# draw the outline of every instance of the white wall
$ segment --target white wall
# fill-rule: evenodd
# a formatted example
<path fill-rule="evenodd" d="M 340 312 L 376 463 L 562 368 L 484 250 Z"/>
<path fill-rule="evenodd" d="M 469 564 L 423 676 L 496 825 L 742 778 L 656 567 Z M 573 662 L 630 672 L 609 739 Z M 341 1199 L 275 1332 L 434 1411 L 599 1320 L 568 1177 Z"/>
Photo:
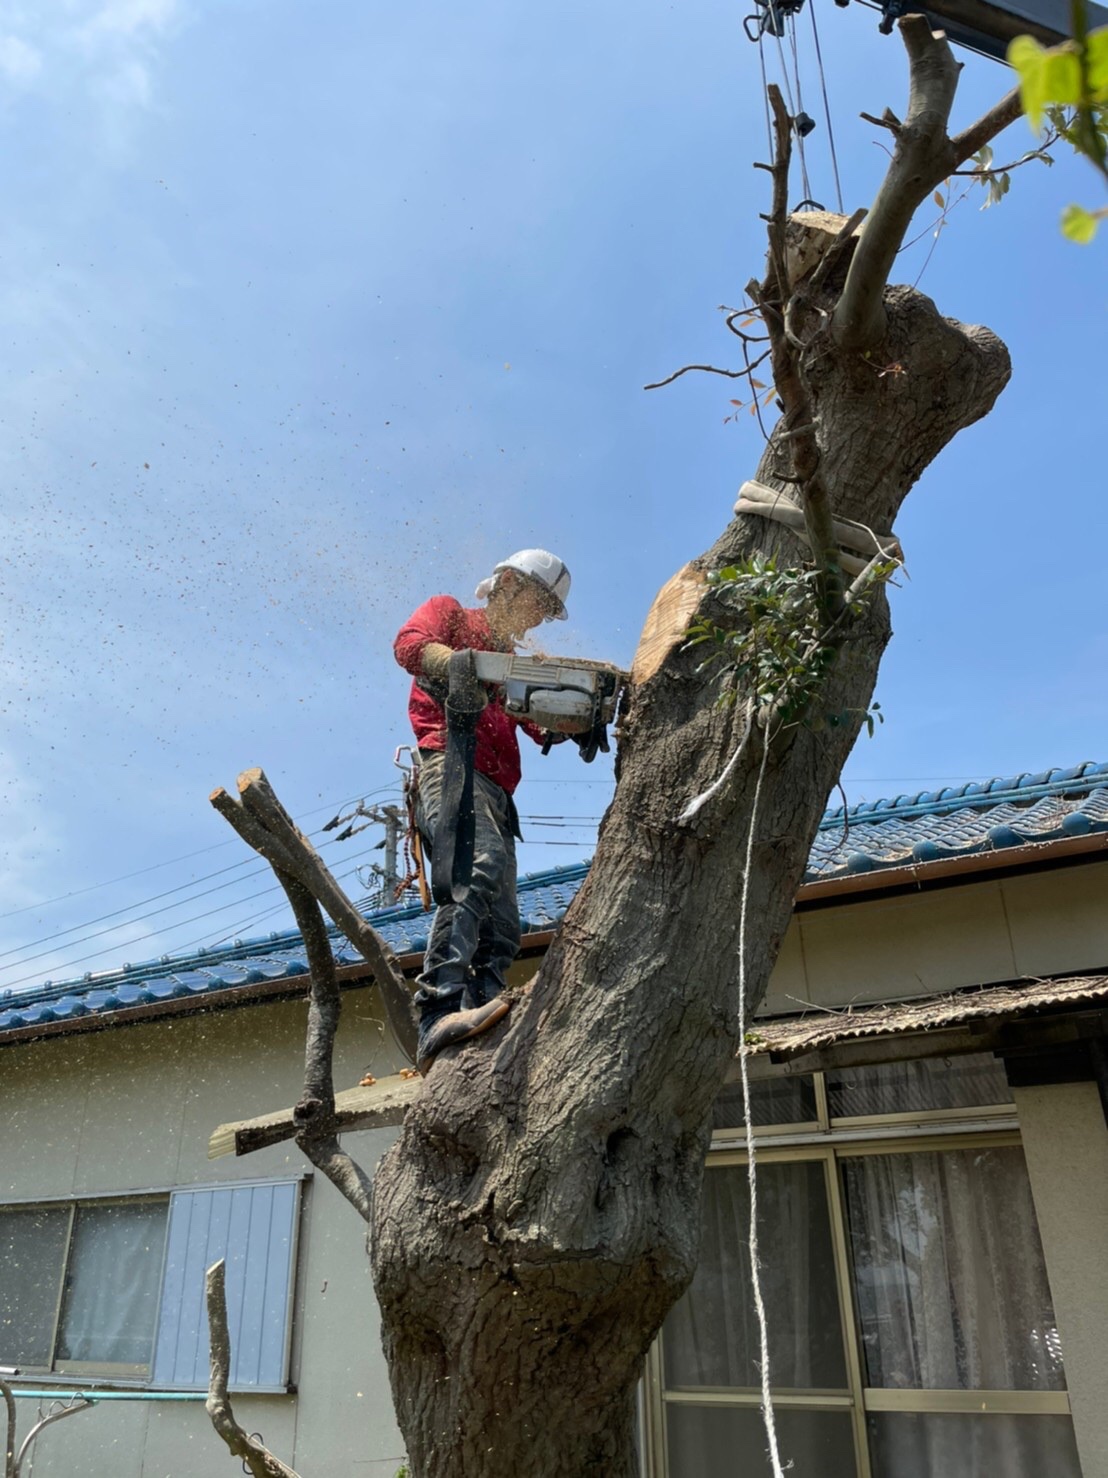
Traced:
<path fill-rule="evenodd" d="M 0 1051 L 0 1199 L 50 1198 L 208 1183 L 297 1173 L 306 1166 L 294 1145 L 277 1146 L 248 1157 L 207 1160 L 207 1140 L 215 1125 L 292 1105 L 300 1093 L 305 1012 L 302 1002 L 258 1006 L 11 1047 Z M 298 1395 L 236 1397 L 236 1415 L 247 1430 L 260 1430 L 275 1453 L 311 1478 L 394 1478 L 404 1451 L 393 1417 L 361 1220 L 318 1174 L 308 1187 L 301 1235 L 293 1353 Z M 106 1402 L 44 1431 L 35 1452 L 34 1478 L 209 1478 L 238 1468 L 212 1429 L 201 1403 Z M 382 1076 L 396 1066 L 381 1049 L 376 993 L 363 990 L 347 996 L 336 1058 L 336 1086 L 353 1086 L 367 1066 Z M 394 1138 L 394 1130 L 347 1136 L 347 1147 L 370 1169 Z M 34 1402 L 18 1401 L 21 1432 L 31 1425 Z"/>
<path fill-rule="evenodd" d="M 913 997 L 1028 976 L 1097 970 L 1108 966 L 1108 865 L 1099 864 L 926 890 L 803 911 L 793 915 L 761 1014 L 793 1014 L 807 1004 L 838 1006 Z"/>
<path fill-rule="evenodd" d="M 1088 1082 L 1015 1089 L 1014 1094 L 1062 1347 L 1083 1478 L 1108 1478 L 1108 1137 L 1108 1131 L 1096 1086 Z"/>

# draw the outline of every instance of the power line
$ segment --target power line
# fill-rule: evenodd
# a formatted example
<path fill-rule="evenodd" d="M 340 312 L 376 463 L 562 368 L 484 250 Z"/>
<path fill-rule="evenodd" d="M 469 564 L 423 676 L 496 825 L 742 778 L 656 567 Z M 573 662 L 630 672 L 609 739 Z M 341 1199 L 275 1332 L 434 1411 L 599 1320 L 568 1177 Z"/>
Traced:
<path fill-rule="evenodd" d="M 203 945 L 213 949 L 241 935 L 244 930 L 286 910 L 288 906 L 287 899 L 280 903 L 242 920 L 221 937 L 213 941 L 209 932 L 174 947 L 175 951 L 183 954 L 187 951 Z M 348 872 L 337 874 L 336 881 L 344 882 L 357 873 L 357 868 L 351 868 Z"/>
<path fill-rule="evenodd" d="M 147 904 L 157 902 L 161 900 L 197 887 L 216 878 L 250 865 L 257 860 L 253 857 L 246 857 L 235 863 L 209 874 L 193 879 L 188 882 L 144 899 L 138 900 L 79 924 L 55 931 L 41 938 L 12 948 L 0 953 L 0 960 L 25 949 L 32 949 L 41 944 L 48 943 L 81 930 L 91 928 L 95 925 L 109 920 L 118 918 L 122 915 L 131 915 L 133 909 L 144 908 Z M 241 880 L 245 881 L 249 877 L 256 876 L 265 871 L 265 867 L 260 867 L 251 872 L 244 874 Z M 332 809 L 331 805 L 318 807 L 307 815 L 314 815 Z M 121 925 L 130 922 L 140 920 L 129 917 L 121 920 Z M 322 846 L 330 845 L 334 838 L 320 844 Z M 200 897 L 207 895 L 204 893 L 193 894 L 193 897 Z M 107 886 L 108 884 L 91 885 L 93 888 Z M 379 790 L 385 790 L 392 787 L 379 787 Z M 208 894 L 218 889 L 208 889 Z M 77 943 L 84 942 L 83 939 L 73 942 Z M 44 904 L 40 907 L 46 908 L 49 904 Z M 64 901 L 64 898 L 52 901 Z M 94 936 L 85 936 L 85 938 L 98 937 Z M 157 864 L 154 866 L 159 867 L 164 864 Z M 317 829 L 316 836 L 321 834 Z M 166 910 L 155 910 L 154 913 Z M 153 914 L 139 917 L 149 917 Z M 92 887 L 88 890 L 79 891 L 92 891 Z M 375 791 L 368 794 L 379 793 Z"/>
<path fill-rule="evenodd" d="M 55 897 L 19 907 L 0 914 L 0 921 L 37 909 L 44 910 L 58 903 L 156 871 L 233 844 L 235 838 L 230 837 L 226 840 L 177 857 L 165 860 L 117 877 L 83 887 Z M 398 782 L 392 782 L 369 791 L 363 791 L 336 803 L 329 803 L 321 805 L 301 814 L 300 820 L 305 820 L 322 812 L 340 810 L 356 800 L 397 788 Z M 208 877 L 217 876 L 218 872 L 197 880 L 206 881 Z M 234 864 L 235 867 L 245 865 L 246 858 L 243 863 Z M 164 894 L 155 897 L 168 896 Z"/>
<path fill-rule="evenodd" d="M 272 885 L 242 898 L 237 898 L 225 904 L 179 921 L 169 926 L 168 932 L 213 916 L 228 909 L 237 907 L 243 903 L 258 898 L 270 895 L 281 886 L 275 881 Z M 74 959 L 59 962 L 57 969 L 71 970 L 74 966 L 117 952 L 117 946 L 113 946 L 109 949 L 102 949 Z M 28 981 L 37 980 L 38 976 L 37 972 L 30 975 L 26 975 L 3 983 L 2 989 L 11 989 Z M 78 947 L 92 938 L 101 937 L 93 934 L 86 939 L 80 939 L 72 942 L 68 947 Z M 6 968 L 11 969 L 19 968 L 32 961 L 28 959 L 14 962 Z M 350 860 L 367 854 L 374 848 L 367 848 L 361 853 L 355 854 Z M 118 927 L 122 928 L 130 921 L 124 920 Z M 31 958 L 42 958 L 41 954 Z M 343 876 L 352 875 L 348 873 Z"/>

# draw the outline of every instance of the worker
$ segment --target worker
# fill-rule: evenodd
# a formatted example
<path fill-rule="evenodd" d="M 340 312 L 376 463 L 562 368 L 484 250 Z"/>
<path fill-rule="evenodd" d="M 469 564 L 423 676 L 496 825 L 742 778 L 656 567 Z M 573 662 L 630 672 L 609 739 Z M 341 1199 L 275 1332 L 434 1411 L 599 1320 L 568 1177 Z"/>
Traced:
<path fill-rule="evenodd" d="M 515 841 L 520 835 L 513 795 L 522 774 L 516 727 L 540 744 L 560 738 L 506 713 L 501 694 L 487 689 L 455 653 L 514 650 L 524 635 L 547 620 L 566 619 L 565 601 L 571 578 L 563 560 L 541 549 L 525 549 L 500 562 L 476 590 L 476 599 L 488 601 L 485 609 L 464 608 L 452 596 L 434 596 L 413 613 L 396 636 L 394 651 L 399 664 L 414 675 L 408 708 L 420 756 L 416 818 L 425 847 L 432 847 L 442 801 L 447 742 L 446 697 L 478 713 L 473 756 L 473 865 L 463 902 L 440 903 L 432 927 L 415 999 L 420 1015 L 416 1067 L 425 1074 L 442 1048 L 481 1035 L 508 1013 L 510 1003 L 501 996 L 521 939 L 516 889 Z"/>

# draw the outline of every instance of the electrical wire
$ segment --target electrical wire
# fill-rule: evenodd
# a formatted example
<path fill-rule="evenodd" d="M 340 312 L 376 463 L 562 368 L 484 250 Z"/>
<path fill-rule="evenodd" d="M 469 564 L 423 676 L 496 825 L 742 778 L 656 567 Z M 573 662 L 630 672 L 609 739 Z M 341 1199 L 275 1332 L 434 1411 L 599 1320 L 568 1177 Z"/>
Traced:
<path fill-rule="evenodd" d="M 281 885 L 275 883 L 270 886 L 242 898 L 238 898 L 217 907 L 178 921 L 170 926 L 170 931 L 215 915 L 254 899 L 270 895 Z M 105 954 L 115 954 L 120 946 L 113 946 L 109 949 L 95 951 L 72 960 L 59 962 L 58 968 L 68 970 L 72 969 L 75 965 L 85 963 L 90 960 L 102 958 Z M 38 980 L 38 975 L 35 973 L 4 982 L 0 988 L 7 990 L 33 980 Z M 40 955 L 23 960 L 15 961 L 6 968 L 10 970 L 19 968 L 35 959 L 44 957 Z M 87 940 L 72 941 L 70 947 L 78 947 Z M 365 855 L 376 848 L 368 848 L 356 856 Z M 129 921 L 125 920 L 118 928 L 125 927 Z M 100 935 L 91 935 L 89 939 L 100 937 Z M 101 932 L 116 932 L 115 929 Z"/>
<path fill-rule="evenodd" d="M 773 33 L 777 46 L 787 106 L 790 116 L 794 116 L 797 110 L 794 103 L 788 75 L 788 71 L 781 34 L 783 30 L 781 14 L 774 0 L 766 0 L 773 22 Z"/>
<path fill-rule="evenodd" d="M 242 868 L 250 866 L 258 860 L 253 856 L 242 859 L 238 862 L 162 892 L 123 906 L 76 925 L 52 932 L 46 936 L 9 949 L 0 953 L 0 960 L 26 949 L 32 949 L 41 944 L 50 943 L 77 931 L 91 928 L 96 925 L 111 919 L 119 919 L 121 915 L 127 915 L 116 928 L 131 922 L 137 922 L 158 912 L 164 912 L 168 910 L 154 910 L 152 914 L 134 916 L 132 911 L 136 909 L 197 887 L 201 884 Z M 251 877 L 260 875 L 268 870 L 266 866 L 254 867 L 252 871 L 242 875 L 241 882 Z M 322 811 L 334 811 L 334 807 L 330 805 L 316 808 L 308 815 L 314 815 Z M 83 936 L 72 944 L 83 943 L 86 939 L 100 937 L 96 934 Z M 219 889 L 209 889 L 204 892 L 191 894 L 195 898 L 202 897 Z M 332 844 L 338 838 L 331 838 L 319 844 L 321 848 Z M 367 794 L 377 794 L 392 787 L 381 787 Z M 322 835 L 322 831 L 318 830 L 310 835 L 318 837 Z M 168 905 L 169 908 L 183 905 L 188 899 L 177 905 Z M 108 886 L 108 884 L 92 886 L 95 887 Z M 49 904 L 42 904 L 41 908 L 46 908 Z M 61 899 L 52 901 L 65 901 Z M 37 958 L 33 956 L 27 958 Z"/>
<path fill-rule="evenodd" d="M 149 899 L 107 913 L 87 922 L 3 952 L 0 959 L 19 954 L 19 958 L 0 968 L 0 974 L 23 967 L 37 960 L 57 956 L 57 948 L 44 949 L 37 954 L 20 954 L 23 949 L 34 949 L 37 945 L 54 943 L 65 935 L 111 920 L 118 921 L 69 941 L 62 950 L 71 949 L 115 933 L 122 929 L 182 908 L 202 898 L 217 894 L 228 885 L 224 883 L 196 892 L 197 883 L 222 877 L 246 864 L 239 862 L 202 878 L 153 896 Z M 550 828 L 579 829 L 598 825 L 600 817 L 573 818 L 550 814 L 524 818 L 529 825 Z M 274 884 L 257 893 L 237 898 L 216 908 L 174 922 L 161 932 L 171 932 L 198 920 L 213 916 L 250 899 L 271 895 L 279 885 Z M 232 930 L 232 934 L 285 909 L 287 904 L 282 902 L 249 918 Z M 59 968 L 65 969 L 115 952 L 115 946 L 59 963 Z M 172 903 L 137 914 L 132 909 L 187 891 L 188 896 Z M 261 865 L 244 874 L 237 880 L 243 882 L 268 873 L 268 868 Z M 362 858 L 379 848 L 375 845 L 344 857 L 344 861 Z M 583 842 L 539 841 L 529 845 L 583 846 Z M 195 943 L 206 942 L 210 936 L 204 935 L 183 945 L 173 946 L 180 951 Z M 13 987 L 35 977 L 28 975 L 7 982 L 4 988 Z M 328 838 L 321 846 L 333 845 L 338 838 Z M 331 810 L 330 805 L 317 810 Z M 356 869 L 343 875 L 352 876 Z"/>
<path fill-rule="evenodd" d="M 225 841 L 214 844 L 177 857 L 165 860 L 117 877 L 83 887 L 55 897 L 19 907 L 0 914 L 0 921 L 34 910 L 44 910 L 58 903 L 65 902 L 73 898 L 156 871 L 233 844 L 235 839 L 231 836 Z M 302 814 L 297 820 L 303 821 L 322 812 L 340 813 L 345 807 L 354 804 L 358 800 L 387 791 L 399 789 L 396 781 L 369 791 L 362 791 L 337 803 L 324 804 Z M 235 867 L 246 865 L 251 859 L 244 859 L 242 862 L 231 865 Z M 219 875 L 218 871 L 197 881 L 205 881 L 210 877 Z M 169 895 L 163 893 L 143 902 L 152 901 L 156 898 Z"/>
<path fill-rule="evenodd" d="M 174 951 L 183 954 L 187 951 L 200 946 L 213 950 L 241 936 L 243 931 L 277 914 L 287 911 L 292 915 L 286 898 L 284 901 L 242 920 L 226 933 L 215 940 L 211 939 L 210 931 L 192 940 L 176 946 Z M 343 882 L 356 874 L 358 869 L 354 868 L 337 876 L 336 881 Z M 295 924 L 291 923 L 289 932 L 296 933 Z"/>

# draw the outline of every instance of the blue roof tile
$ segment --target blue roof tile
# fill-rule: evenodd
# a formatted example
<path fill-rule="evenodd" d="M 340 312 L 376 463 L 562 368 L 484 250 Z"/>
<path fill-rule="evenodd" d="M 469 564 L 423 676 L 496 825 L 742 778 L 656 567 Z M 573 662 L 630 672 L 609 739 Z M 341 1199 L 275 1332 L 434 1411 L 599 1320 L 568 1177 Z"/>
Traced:
<path fill-rule="evenodd" d="M 827 810 L 822 820 L 809 859 L 805 882 L 872 873 L 884 868 L 915 864 L 1108 831 L 1108 761 L 1005 777 Z M 191 956 L 129 965 L 80 980 L 0 992 L 0 1033 L 115 1012 L 139 1005 L 203 996 L 226 990 L 306 975 L 309 969 L 300 936 L 293 931 L 219 948 L 201 949 Z M 523 934 L 545 931 L 560 921 L 588 872 L 587 862 L 520 877 L 518 889 Z M 402 904 L 367 916 L 397 955 L 420 954 L 426 947 L 431 919 L 418 905 Z M 343 965 L 361 963 L 360 956 L 332 931 L 336 962 Z"/>

